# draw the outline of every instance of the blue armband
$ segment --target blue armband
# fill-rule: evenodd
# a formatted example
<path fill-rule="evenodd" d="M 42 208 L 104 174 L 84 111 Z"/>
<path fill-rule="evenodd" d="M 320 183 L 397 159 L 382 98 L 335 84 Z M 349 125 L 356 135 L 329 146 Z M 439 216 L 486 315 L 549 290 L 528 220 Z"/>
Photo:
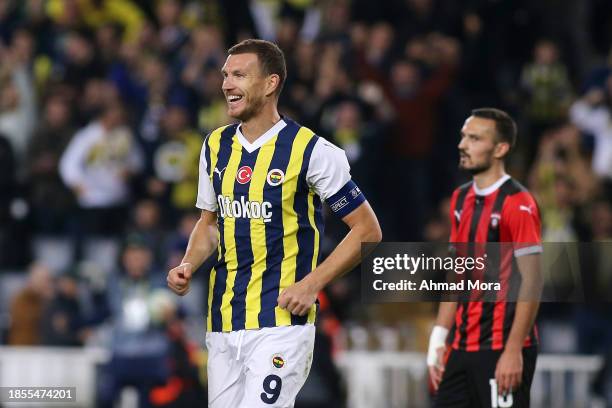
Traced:
<path fill-rule="evenodd" d="M 339 217 L 342 218 L 350 213 L 366 200 L 365 196 L 356 184 L 350 179 L 339 191 L 327 199 L 326 201 L 329 205 L 333 213 Z"/>

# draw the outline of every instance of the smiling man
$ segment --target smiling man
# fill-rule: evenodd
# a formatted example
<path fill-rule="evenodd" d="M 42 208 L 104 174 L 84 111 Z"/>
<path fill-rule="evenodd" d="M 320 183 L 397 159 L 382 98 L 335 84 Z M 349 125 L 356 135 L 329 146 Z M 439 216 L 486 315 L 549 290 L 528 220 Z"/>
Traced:
<path fill-rule="evenodd" d="M 380 242 L 381 232 L 376 216 L 361 191 L 351 179 L 348 162 L 342 150 L 286 117 L 281 117 L 276 107 L 287 74 L 283 52 L 274 44 L 266 41 L 250 39 L 233 46 L 222 70 L 224 79 L 222 88 L 228 104 L 228 114 L 240 122 L 214 130 L 206 137 L 201 153 L 198 197 L 196 206 L 201 209 L 201 216 L 192 233 L 182 263 L 168 272 L 168 285 L 178 295 L 187 293 L 192 274 L 218 248 L 217 262 L 210 275 L 206 342 L 208 350 L 209 407 L 291 407 L 310 370 L 313 352 L 318 292 L 332 280 L 359 264 L 361 242 Z M 333 212 L 349 226 L 350 231 L 324 262 L 319 263 L 323 224 L 321 200 L 326 201 Z"/>
<path fill-rule="evenodd" d="M 484 302 L 477 300 L 440 303 L 436 325 L 431 333 L 427 362 L 433 386 L 437 391 L 433 407 L 501 407 L 528 407 L 531 382 L 533 378 L 537 353 L 537 336 L 534 324 L 539 304 L 537 296 L 541 287 L 539 264 L 541 245 L 541 222 L 538 208 L 534 199 L 526 189 L 505 173 L 504 161 L 516 143 L 516 124 L 506 112 L 492 108 L 475 109 L 463 126 L 458 147 L 460 156 L 459 167 L 472 175 L 472 181 L 458 188 L 452 195 L 450 214 L 452 227 L 450 241 L 454 243 L 512 243 L 510 251 L 501 250 L 499 256 L 494 257 L 499 263 L 484 274 L 490 282 L 509 288 L 511 280 L 520 282 L 518 297 L 521 301 L 513 303 L 499 294 L 496 300 Z"/>

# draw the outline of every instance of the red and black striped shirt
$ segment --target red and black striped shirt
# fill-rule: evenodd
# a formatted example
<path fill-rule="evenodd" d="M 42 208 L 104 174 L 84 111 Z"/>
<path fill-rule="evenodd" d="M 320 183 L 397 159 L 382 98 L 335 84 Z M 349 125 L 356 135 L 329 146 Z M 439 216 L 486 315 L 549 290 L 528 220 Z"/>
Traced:
<path fill-rule="evenodd" d="M 499 268 L 495 268 L 497 276 L 492 278 L 501 284 L 503 289 L 497 297 L 505 300 L 479 301 L 459 301 L 455 317 L 455 323 L 448 340 L 453 349 L 470 351 L 503 349 L 510 332 L 514 318 L 516 303 L 506 301 L 502 293 L 510 281 L 521 281 L 515 257 L 531 253 L 541 252 L 541 221 L 538 207 L 532 195 L 519 183 L 508 176 L 504 176 L 490 187 L 480 191 L 470 182 L 455 190 L 451 200 L 450 213 L 452 224 L 451 243 L 485 243 L 502 242 L 512 243 L 510 251 L 500 251 L 494 262 L 499 262 Z M 534 326 L 524 343 L 525 347 L 537 344 L 537 328 Z"/>

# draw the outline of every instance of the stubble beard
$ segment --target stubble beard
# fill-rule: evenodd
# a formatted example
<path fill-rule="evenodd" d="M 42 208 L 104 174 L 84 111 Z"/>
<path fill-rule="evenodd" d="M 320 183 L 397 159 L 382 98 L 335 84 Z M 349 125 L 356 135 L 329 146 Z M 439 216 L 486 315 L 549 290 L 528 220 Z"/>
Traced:
<path fill-rule="evenodd" d="M 245 122 L 251 119 L 261 112 L 263 105 L 263 99 L 259 99 L 253 100 L 251 104 L 245 108 L 246 109 L 234 118 L 239 119 L 241 122 Z"/>
<path fill-rule="evenodd" d="M 473 176 L 480 174 L 487 171 L 491 168 L 492 165 L 491 160 L 487 160 L 486 162 L 472 167 L 467 167 L 461 164 L 461 161 L 458 166 L 460 170 L 462 170 L 466 171 L 472 175 Z"/>

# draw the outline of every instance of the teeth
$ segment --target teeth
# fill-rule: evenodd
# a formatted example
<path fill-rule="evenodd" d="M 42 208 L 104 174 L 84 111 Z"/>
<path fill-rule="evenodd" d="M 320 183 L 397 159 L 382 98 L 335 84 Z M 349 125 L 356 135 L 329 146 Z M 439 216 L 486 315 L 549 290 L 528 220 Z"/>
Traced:
<path fill-rule="evenodd" d="M 228 97 L 228 101 L 232 102 L 241 99 L 241 96 L 235 95 L 231 95 Z"/>

